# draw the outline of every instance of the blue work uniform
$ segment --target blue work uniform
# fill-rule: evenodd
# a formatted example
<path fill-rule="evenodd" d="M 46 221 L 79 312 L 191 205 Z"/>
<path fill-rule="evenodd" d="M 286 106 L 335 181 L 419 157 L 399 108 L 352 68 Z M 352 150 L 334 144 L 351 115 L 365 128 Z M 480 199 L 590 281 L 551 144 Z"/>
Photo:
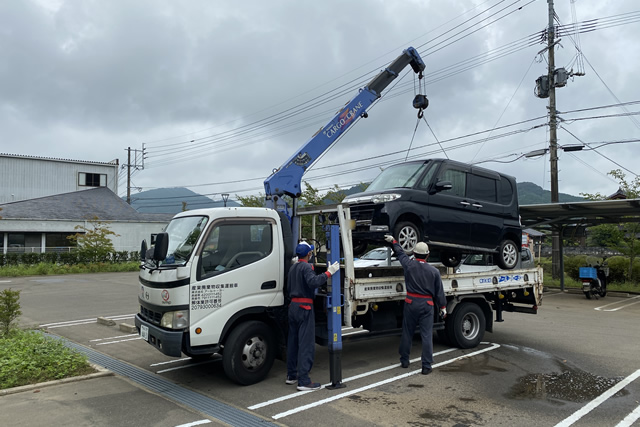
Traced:
<path fill-rule="evenodd" d="M 446 307 L 446 302 L 440 272 L 424 260 L 412 259 L 406 255 L 404 251 L 398 243 L 394 241 L 393 249 L 404 270 L 405 282 L 407 294 L 403 311 L 403 328 L 399 351 L 401 363 L 408 364 L 413 335 L 417 326 L 419 326 L 422 344 L 422 353 L 421 360 L 423 369 L 430 369 L 433 362 L 433 338 L 434 300 L 438 307 L 442 309 Z"/>
<path fill-rule="evenodd" d="M 313 300 L 316 289 L 327 283 L 330 272 L 316 275 L 311 265 L 304 260 L 300 261 L 292 266 L 288 275 L 288 285 L 291 302 L 288 311 L 289 326 L 287 352 L 287 377 L 298 379 L 298 386 L 305 386 L 311 383 L 309 373 L 313 365 L 315 350 L 315 322 L 313 306 Z"/>

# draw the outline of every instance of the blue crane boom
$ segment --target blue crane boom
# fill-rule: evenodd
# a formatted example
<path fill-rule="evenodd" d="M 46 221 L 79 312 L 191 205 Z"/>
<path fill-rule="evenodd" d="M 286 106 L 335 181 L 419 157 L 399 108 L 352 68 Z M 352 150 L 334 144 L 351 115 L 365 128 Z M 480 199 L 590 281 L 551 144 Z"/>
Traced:
<path fill-rule="evenodd" d="M 346 130 L 359 117 L 367 118 L 366 111 L 374 101 L 381 97 L 381 93 L 399 74 L 406 66 L 410 65 L 415 73 L 420 75 L 426 67 L 416 49 L 409 47 L 386 68 L 376 76 L 349 102 L 336 115 L 331 121 L 317 132 L 288 159 L 264 181 L 265 195 L 268 206 L 275 209 L 279 207 L 289 215 L 286 203 L 281 199 L 284 194 L 296 199 L 301 195 L 301 187 L 302 177 L 307 170 Z M 295 216 L 295 202 L 294 200 L 293 212 L 291 216 Z"/>

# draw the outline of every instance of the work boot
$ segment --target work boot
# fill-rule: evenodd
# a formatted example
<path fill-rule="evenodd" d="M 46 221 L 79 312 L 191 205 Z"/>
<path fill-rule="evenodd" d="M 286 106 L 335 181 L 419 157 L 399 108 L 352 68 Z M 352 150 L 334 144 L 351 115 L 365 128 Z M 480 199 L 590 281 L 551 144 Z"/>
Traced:
<path fill-rule="evenodd" d="M 428 375 L 432 372 L 432 368 L 422 368 L 422 375 Z"/>
<path fill-rule="evenodd" d="M 401 367 L 406 369 L 407 368 L 409 367 L 409 362 L 407 361 L 401 360 Z"/>
<path fill-rule="evenodd" d="M 317 390 L 321 388 L 321 384 L 319 383 L 314 383 L 312 382 L 306 385 L 299 385 L 297 386 L 297 390 L 302 391 L 310 391 Z"/>

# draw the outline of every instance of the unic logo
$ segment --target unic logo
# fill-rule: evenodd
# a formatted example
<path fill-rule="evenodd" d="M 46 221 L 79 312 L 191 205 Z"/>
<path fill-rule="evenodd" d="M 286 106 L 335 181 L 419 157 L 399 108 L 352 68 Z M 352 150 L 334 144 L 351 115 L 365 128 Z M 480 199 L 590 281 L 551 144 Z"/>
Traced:
<path fill-rule="evenodd" d="M 161 296 L 163 300 L 165 302 L 169 300 L 170 296 L 169 292 L 166 289 L 162 291 Z"/>

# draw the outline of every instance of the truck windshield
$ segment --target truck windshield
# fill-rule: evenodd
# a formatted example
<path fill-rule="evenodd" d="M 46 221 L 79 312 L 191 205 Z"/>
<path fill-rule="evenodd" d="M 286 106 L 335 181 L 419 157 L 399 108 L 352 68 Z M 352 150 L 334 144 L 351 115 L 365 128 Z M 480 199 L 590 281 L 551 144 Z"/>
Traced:
<path fill-rule="evenodd" d="M 199 237 L 208 221 L 208 217 L 202 216 L 193 216 L 191 217 L 184 217 L 173 219 L 169 224 L 166 230 L 169 236 L 168 249 L 167 256 L 162 263 L 164 265 L 184 265 L 189 258 L 194 249 Z"/>
<path fill-rule="evenodd" d="M 394 188 L 412 188 L 423 173 L 431 164 L 431 162 L 425 163 L 413 163 L 407 163 L 395 165 L 387 168 L 378 175 L 367 188 L 366 192 L 384 190 Z"/>

